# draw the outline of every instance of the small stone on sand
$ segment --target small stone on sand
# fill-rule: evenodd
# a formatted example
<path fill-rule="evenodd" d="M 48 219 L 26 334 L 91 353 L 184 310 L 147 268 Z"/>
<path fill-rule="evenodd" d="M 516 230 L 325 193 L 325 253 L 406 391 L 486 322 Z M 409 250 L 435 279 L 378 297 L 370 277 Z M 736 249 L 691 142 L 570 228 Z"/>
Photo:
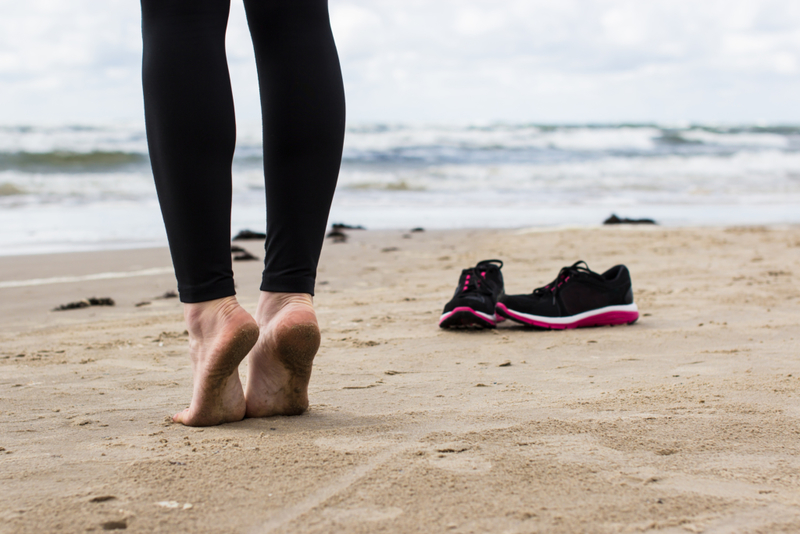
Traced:
<path fill-rule="evenodd" d="M 112 495 L 102 495 L 104 496 L 99 496 L 91 498 L 88 502 L 95 503 L 100 503 L 105 502 L 116 499 L 116 497 Z"/>

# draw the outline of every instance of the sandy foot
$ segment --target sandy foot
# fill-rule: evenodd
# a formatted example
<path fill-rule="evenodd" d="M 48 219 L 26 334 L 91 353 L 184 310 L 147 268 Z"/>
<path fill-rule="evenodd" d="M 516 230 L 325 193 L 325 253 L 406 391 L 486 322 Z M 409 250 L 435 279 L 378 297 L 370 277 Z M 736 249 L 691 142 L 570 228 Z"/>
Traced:
<path fill-rule="evenodd" d="M 190 407 L 174 416 L 173 421 L 189 426 L 210 426 L 244 419 L 246 406 L 243 391 L 238 372 L 238 366 L 258 339 L 258 326 L 251 316 L 238 303 L 233 296 L 208 302 L 185 305 L 184 311 L 189 335 L 190 355 L 193 366 L 193 394 Z"/>
<path fill-rule="evenodd" d="M 246 417 L 266 417 L 276 415 L 298 415 L 309 409 L 308 386 L 312 369 L 312 363 L 320 344 L 320 334 L 310 295 L 262 292 L 256 316 L 260 329 L 260 338 L 250 353 L 246 391 Z"/>

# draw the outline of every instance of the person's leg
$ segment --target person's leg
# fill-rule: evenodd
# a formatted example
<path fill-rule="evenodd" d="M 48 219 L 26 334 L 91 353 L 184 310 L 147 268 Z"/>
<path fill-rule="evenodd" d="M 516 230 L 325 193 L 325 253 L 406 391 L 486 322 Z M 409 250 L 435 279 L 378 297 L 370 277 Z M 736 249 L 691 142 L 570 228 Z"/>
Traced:
<path fill-rule="evenodd" d="M 208 425 L 242 419 L 246 410 L 237 367 L 259 336 L 254 319 L 236 303 L 230 251 L 231 168 L 235 139 L 234 111 L 225 51 L 225 36 L 230 0 L 141 0 L 143 43 L 143 82 L 147 136 L 153 171 L 190 337 L 190 353 L 193 365 L 194 390 L 190 408 L 176 415 L 175 421 L 190 425 Z"/>
<path fill-rule="evenodd" d="M 256 318 L 261 329 L 260 339 L 250 354 L 246 392 L 248 416 L 291 415 L 304 412 L 308 406 L 307 388 L 313 359 L 319 345 L 319 331 L 311 300 L 318 262 L 341 161 L 345 119 L 344 92 L 339 62 L 329 22 L 327 0 L 244 0 L 255 50 L 261 95 L 267 207 L 267 230 L 265 266 Z"/>

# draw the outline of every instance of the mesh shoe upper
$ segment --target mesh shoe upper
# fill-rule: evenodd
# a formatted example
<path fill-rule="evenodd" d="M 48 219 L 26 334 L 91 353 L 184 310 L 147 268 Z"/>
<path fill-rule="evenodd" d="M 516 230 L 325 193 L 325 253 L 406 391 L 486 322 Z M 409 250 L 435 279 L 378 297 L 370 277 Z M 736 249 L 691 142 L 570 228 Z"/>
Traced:
<path fill-rule="evenodd" d="M 504 263 L 500 260 L 483 260 L 474 267 L 463 270 L 453 297 L 444 307 L 443 314 L 461 307 L 467 307 L 487 314 L 494 315 L 496 302 L 503 293 L 504 286 L 501 268 Z"/>
<path fill-rule="evenodd" d="M 532 315 L 547 317 L 566 317 L 609 306 L 633 304 L 633 297 L 630 274 L 625 265 L 618 265 L 601 274 L 590 271 L 586 262 L 580 261 L 571 266 L 562 268 L 557 278 L 551 283 L 536 289 L 529 295 L 503 295 L 499 299 L 508 309 Z"/>

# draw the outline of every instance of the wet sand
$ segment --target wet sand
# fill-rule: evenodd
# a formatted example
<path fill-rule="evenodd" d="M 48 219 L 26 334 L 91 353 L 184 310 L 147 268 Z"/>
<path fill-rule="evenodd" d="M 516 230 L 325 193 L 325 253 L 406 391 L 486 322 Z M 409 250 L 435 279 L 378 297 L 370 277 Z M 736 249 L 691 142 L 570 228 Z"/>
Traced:
<path fill-rule="evenodd" d="M 169 416 L 188 405 L 191 380 L 181 308 L 176 299 L 153 299 L 175 287 L 167 250 L 155 249 L 0 258 L 0 533 L 102 531 L 215 533 L 440 532 L 797 532 L 800 526 L 800 227 L 764 228 L 668 229 L 653 227 L 605 227 L 597 229 L 440 231 L 419 233 L 351 231 L 349 242 L 324 246 L 316 301 L 324 339 L 312 375 L 310 411 L 304 416 L 254 419 L 202 430 L 169 423 Z M 494 331 L 442 331 L 435 325 L 444 303 L 450 298 L 461 269 L 487 258 L 503 258 L 507 293 L 523 293 L 552 280 L 560 268 L 582 258 L 597 272 L 623 262 L 631 269 L 641 321 L 628 326 L 545 332 L 504 324 Z M 261 269 L 259 261 L 234 263 L 240 301 L 253 312 Z M 54 306 L 92 296 L 114 298 L 116 306 L 53 312 Z M 262 258 L 260 242 L 238 243 Z M 138 276 L 104 278 L 97 273 L 133 273 Z"/>

